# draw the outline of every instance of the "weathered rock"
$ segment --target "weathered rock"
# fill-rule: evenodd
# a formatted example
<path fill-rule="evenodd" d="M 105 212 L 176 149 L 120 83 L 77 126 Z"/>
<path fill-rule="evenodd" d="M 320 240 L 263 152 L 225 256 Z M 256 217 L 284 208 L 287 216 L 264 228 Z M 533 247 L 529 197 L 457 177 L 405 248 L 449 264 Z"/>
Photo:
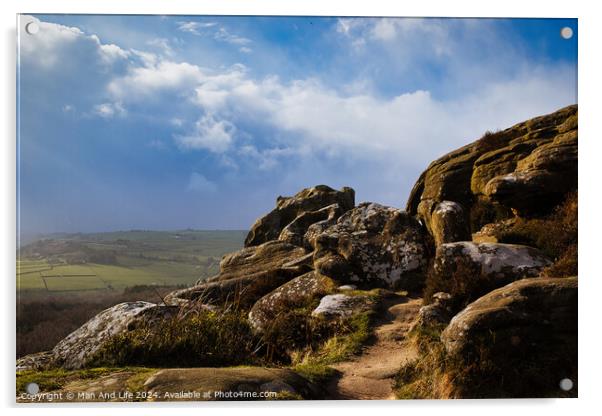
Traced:
<path fill-rule="evenodd" d="M 491 332 L 496 332 L 496 345 L 503 349 L 507 348 L 511 349 L 520 344 L 536 342 L 538 337 L 544 338 L 546 342 L 553 342 L 557 336 L 564 337 L 565 334 L 570 333 L 575 336 L 577 329 L 577 277 L 571 278 L 552 278 L 524 279 L 497 289 L 485 295 L 469 305 L 452 319 L 449 325 L 443 332 L 441 338 L 448 353 L 467 355 L 474 341 L 479 339 L 479 336 Z"/>
<path fill-rule="evenodd" d="M 77 369 L 85 366 L 98 350 L 108 341 L 116 335 L 124 332 L 136 325 L 143 323 L 150 324 L 156 320 L 164 319 L 176 313 L 179 308 L 138 301 L 140 302 L 127 302 L 116 305 L 101 312 L 59 342 L 52 351 L 54 363 L 68 369 Z"/>
<path fill-rule="evenodd" d="M 338 219 L 336 224 L 325 229 L 315 240 L 314 266 L 317 271 L 342 283 L 352 283 L 371 287 L 375 286 L 414 289 L 422 286 L 424 278 L 423 274 L 426 263 L 426 250 L 422 226 L 410 215 L 397 209 L 373 203 L 362 203 L 357 207 L 345 213 Z"/>
<path fill-rule="evenodd" d="M 320 297 L 332 292 L 336 287 L 335 282 L 331 279 L 316 272 L 312 271 L 296 278 L 277 288 L 260 299 L 254 304 L 249 314 L 249 321 L 254 329 L 259 332 L 265 331 L 275 317 L 292 309 L 302 307 L 310 304 L 313 299 Z"/>
<path fill-rule="evenodd" d="M 333 204 L 318 210 L 302 212 L 290 223 L 285 227 L 280 234 L 278 239 L 299 246 L 303 246 L 309 249 L 311 248 L 311 244 L 312 232 L 310 232 L 307 238 L 305 236 L 311 225 L 313 231 L 318 227 L 324 227 L 335 223 L 338 218 L 342 215 L 343 211 L 338 204 Z"/>
<path fill-rule="evenodd" d="M 452 242 L 470 240 L 471 237 L 467 214 L 461 205 L 452 201 L 442 201 L 436 205 L 431 213 L 429 226 L 436 245 Z"/>
<path fill-rule="evenodd" d="M 176 368 L 153 370 L 140 368 L 132 369 L 118 369 L 98 377 L 82 376 L 76 373 L 70 374 L 69 381 L 59 390 L 55 390 L 57 397 L 52 401 L 63 402 L 83 402 L 164 401 L 265 400 L 285 398 L 314 399 L 324 398 L 322 389 L 294 371 L 287 368 L 247 367 L 202 368 Z M 139 390 L 148 393 L 141 396 L 134 394 L 126 396 L 124 392 L 132 392 L 132 385 L 140 386 Z M 17 402 L 31 402 L 38 399 L 23 398 L 18 391 Z M 265 397 L 268 392 L 271 397 Z"/>
<path fill-rule="evenodd" d="M 354 296 L 342 294 L 334 294 L 325 296 L 321 299 L 319 304 L 312 312 L 312 316 L 319 316 L 327 318 L 340 317 L 344 317 L 368 311 L 374 309 L 374 301 L 369 296 L 359 295 Z"/>
<path fill-rule="evenodd" d="M 440 245 L 437 250 L 433 268 L 433 272 L 440 287 L 436 287 L 435 290 L 448 292 L 454 296 L 454 302 L 462 306 L 465 302 L 473 300 L 494 289 L 498 288 L 516 280 L 537 276 L 545 267 L 550 265 L 551 261 L 537 249 L 531 247 L 511 244 L 491 243 L 455 242 Z"/>
<path fill-rule="evenodd" d="M 35 370 L 42 370 L 52 365 L 54 358 L 54 354 L 50 351 L 45 351 L 43 352 L 35 353 L 24 356 L 18 359 L 16 363 L 16 371 Z"/>
<path fill-rule="evenodd" d="M 299 260 L 305 260 L 306 264 L 310 264 L 309 257 L 306 257 L 308 253 L 304 249 L 282 241 L 270 241 L 263 244 L 251 247 L 247 247 L 235 252 L 225 255 L 220 262 L 220 273 L 216 280 L 222 281 L 240 277 L 251 277 L 273 270 L 299 267 Z"/>
<path fill-rule="evenodd" d="M 492 200 L 526 215 L 547 210 L 560 202 L 566 193 L 577 188 L 577 130 L 572 130 L 571 132 L 558 135 L 552 142 L 542 145 L 534 150 L 531 154 L 518 162 L 514 172 L 504 175 L 494 177 L 486 184 L 484 193 Z"/>
<path fill-rule="evenodd" d="M 472 241 L 476 243 L 495 243 L 499 242 L 498 236 L 503 233 L 511 229 L 516 222 L 516 218 L 512 218 L 507 220 L 501 221 L 495 223 L 491 223 L 485 224 L 482 228 L 472 235 Z"/>
<path fill-rule="evenodd" d="M 409 197 L 406 210 L 420 217 L 431 231 L 431 216 L 438 203 L 445 201 L 458 202 L 465 210 L 468 215 L 479 201 L 481 210 L 490 211 L 489 217 L 504 215 L 506 219 L 512 216 L 510 210 L 503 211 L 497 207 L 501 204 L 506 207 L 521 210 L 529 209 L 531 213 L 545 213 L 548 208 L 559 201 L 566 192 L 576 189 L 577 151 L 577 105 L 561 109 L 554 113 L 529 120 L 498 132 L 485 134 L 481 139 L 448 154 L 431 163 L 418 179 Z M 554 180 L 560 183 L 554 187 Z"/>
<path fill-rule="evenodd" d="M 252 394 L 262 392 L 287 393 L 298 394 L 300 398 L 315 399 L 321 396 L 319 389 L 310 382 L 290 369 L 278 368 L 247 367 L 245 368 L 201 368 L 179 369 L 167 369 L 158 371 L 143 384 L 146 392 L 157 393 L 161 398 L 166 392 L 183 391 L 196 391 L 200 393 L 210 392 L 209 396 L 203 396 L 202 400 L 253 400 Z"/>
<path fill-rule="evenodd" d="M 220 304 L 228 301 L 235 302 L 243 306 L 251 306 L 257 299 L 293 278 L 311 270 L 313 255 L 302 248 L 283 241 L 276 240 L 265 243 L 258 246 L 248 247 L 236 252 L 224 256 L 220 264 L 220 274 L 206 281 L 201 281 L 192 287 L 175 291 L 166 296 L 165 301 L 169 304 L 179 304 L 186 301 L 197 300 L 210 304 Z"/>
<path fill-rule="evenodd" d="M 539 397 L 549 395 L 556 397 L 561 393 L 557 385 L 561 379 L 569 377 L 576 381 L 577 369 L 577 312 L 578 283 L 576 277 L 551 279 L 541 278 L 520 280 L 493 291 L 475 301 L 454 317 L 440 337 L 448 354 L 457 359 L 459 368 L 469 368 L 476 362 L 487 363 L 486 367 L 477 367 L 486 374 L 472 374 L 482 382 L 478 395 L 483 396 Z M 509 380 L 504 380 L 504 374 L 512 375 Z M 475 386 L 469 386 L 473 391 Z"/>
<path fill-rule="evenodd" d="M 447 324 L 453 316 L 453 309 L 450 301 L 452 297 L 449 293 L 442 292 L 438 292 L 431 296 L 434 301 L 427 305 L 421 307 L 418 312 L 416 319 L 413 324 L 411 330 L 419 328 L 427 328 Z"/>
<path fill-rule="evenodd" d="M 330 205 L 334 204 L 338 204 L 341 211 L 344 212 L 354 207 L 355 192 L 352 188 L 344 187 L 341 191 L 337 191 L 325 185 L 319 185 L 314 187 L 304 189 L 292 197 L 278 197 L 276 208 L 266 215 L 260 218 L 255 222 L 245 240 L 245 247 L 258 245 L 268 241 L 278 239 L 282 230 L 300 215 L 305 212 L 317 211 Z M 316 221 L 324 220 L 318 214 Z M 308 221 L 309 217 L 302 221 Z"/>

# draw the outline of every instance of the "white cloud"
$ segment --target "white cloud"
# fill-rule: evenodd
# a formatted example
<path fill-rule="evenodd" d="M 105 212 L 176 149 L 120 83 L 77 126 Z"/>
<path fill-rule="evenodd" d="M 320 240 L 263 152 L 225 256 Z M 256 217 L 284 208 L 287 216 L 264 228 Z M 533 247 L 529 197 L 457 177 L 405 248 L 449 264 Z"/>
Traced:
<path fill-rule="evenodd" d="M 97 41 L 101 58 L 105 63 L 111 64 L 119 60 L 126 60 L 130 56 L 130 52 L 125 50 L 114 44 L 102 44 L 98 38 L 94 35 L 90 36 Z"/>
<path fill-rule="evenodd" d="M 118 116 L 126 116 L 127 112 L 120 102 L 116 102 L 112 103 L 108 102 L 94 106 L 93 113 L 103 118 L 110 118 Z"/>
<path fill-rule="evenodd" d="M 436 98 L 427 90 L 403 91 L 389 98 L 369 94 L 368 82 L 357 82 L 357 87 L 341 91 L 330 89 L 314 78 L 283 83 L 276 77 L 267 77 L 261 80 L 254 80 L 244 66 L 237 65 L 220 72 L 208 72 L 195 65 L 162 60 L 153 66 L 132 68 L 125 77 L 113 81 L 109 88 L 117 100 L 126 94 L 129 100 L 144 100 L 144 95 L 167 89 L 178 91 L 195 105 L 203 115 L 190 132 L 174 137 L 180 149 L 207 150 L 216 153 L 234 152 L 253 160 L 262 168 L 277 166 L 279 160 L 285 157 L 317 154 L 375 160 L 398 160 L 397 164 L 427 162 L 435 156 L 475 138 L 488 129 L 505 127 L 529 117 L 551 111 L 576 101 L 572 69 L 560 67 L 551 69 L 533 68 L 524 71 L 511 80 L 499 80 L 469 94 L 443 100 Z M 272 134 L 261 138 L 264 142 L 261 150 L 240 139 L 244 134 L 245 121 L 264 126 Z"/>
<path fill-rule="evenodd" d="M 246 45 L 252 42 L 250 39 L 230 33 L 228 30 L 221 26 L 218 31 L 215 32 L 214 37 L 217 40 L 237 45 Z"/>
<path fill-rule="evenodd" d="M 103 64 L 112 64 L 120 60 L 126 60 L 130 53 L 114 44 L 103 44 L 97 35 L 87 35 L 77 27 L 70 27 L 53 23 L 44 22 L 32 16 L 20 16 L 20 58 L 29 65 L 33 65 L 48 70 L 66 64 L 68 57 L 78 51 L 86 51 L 98 54 Z M 30 22 L 34 22 L 40 27 L 39 32 L 34 35 L 26 33 L 25 26 Z"/>
<path fill-rule="evenodd" d="M 205 22 L 183 21 L 178 23 L 178 30 L 198 36 L 203 36 L 212 33 L 213 38 L 217 41 L 229 43 L 235 45 L 247 45 L 252 43 L 251 39 L 232 33 L 224 27 L 219 25 L 215 22 Z M 244 53 L 250 52 L 250 48 L 241 48 L 240 51 Z"/>
<path fill-rule="evenodd" d="M 178 22 L 178 30 L 196 35 L 201 35 L 200 30 L 201 29 L 209 28 L 213 27 L 218 24 L 214 22 L 202 22 L 186 21 Z"/>
<path fill-rule="evenodd" d="M 194 171 L 190 176 L 187 187 L 188 190 L 203 193 L 213 193 L 218 189 L 217 185 L 213 182 L 209 180 L 204 176 Z"/>
<path fill-rule="evenodd" d="M 218 120 L 211 114 L 206 114 L 195 123 L 195 129 L 190 135 L 184 136 L 176 136 L 176 141 L 181 148 L 186 149 L 205 149 L 217 153 L 225 152 L 230 146 L 233 140 L 233 136 L 236 131 L 235 125 L 225 120 Z"/>
<path fill-rule="evenodd" d="M 243 53 L 248 54 L 252 52 L 254 50 L 250 49 L 252 48 L 246 47 L 242 46 L 244 47 L 239 48 L 239 51 Z"/>
<path fill-rule="evenodd" d="M 147 61 L 145 66 L 132 67 L 127 75 L 123 77 L 116 78 L 107 86 L 110 93 L 117 97 L 121 97 L 130 99 L 134 99 L 151 95 L 161 90 L 172 89 L 179 89 L 191 87 L 204 78 L 199 67 L 185 62 L 179 63 L 166 60 L 162 60 L 157 63 L 151 61 Z"/>
<path fill-rule="evenodd" d="M 174 55 L 174 53 L 173 49 L 170 44 L 169 40 L 165 38 L 156 38 L 148 41 L 147 44 L 151 46 L 156 48 L 161 51 L 164 56 L 170 57 Z"/>
<path fill-rule="evenodd" d="M 236 65 L 226 69 L 208 70 L 186 62 L 175 62 L 168 57 L 137 50 L 126 51 L 115 45 L 104 45 L 94 36 L 87 36 L 78 29 L 41 22 L 41 32 L 46 30 L 50 35 L 21 41 L 27 56 L 38 59 L 41 65 L 51 65 L 55 55 L 61 57 L 62 48 L 79 40 L 96 52 L 105 55 L 99 59 L 127 60 L 128 65 L 122 74 L 114 75 L 106 87 L 105 94 L 93 108 L 93 113 L 104 118 L 124 116 L 127 108 L 142 108 L 151 99 L 166 104 L 165 121 L 185 132 L 173 137 L 180 150 L 209 150 L 229 162 L 242 157 L 267 170 L 277 166 L 286 158 L 339 157 L 360 162 L 379 160 L 384 169 L 397 170 L 406 165 L 421 165 L 441 154 L 477 137 L 486 130 L 506 127 L 513 123 L 576 102 L 573 68 L 558 66 L 551 68 L 525 67 L 509 76 L 478 84 L 472 73 L 466 72 L 464 77 L 475 84 L 471 92 L 443 99 L 424 89 L 398 91 L 386 97 L 371 93 L 371 75 L 355 79 L 351 88 L 334 89 L 317 79 L 299 79 L 284 83 L 275 75 L 256 80 L 244 65 Z M 339 19 L 336 29 L 339 34 L 357 45 L 377 42 L 406 57 L 423 48 L 422 54 L 456 59 L 455 54 L 461 52 L 456 39 L 450 36 L 450 30 L 465 30 L 468 26 L 444 28 L 440 20 L 402 19 Z M 185 31 L 211 30 L 222 41 L 240 45 L 248 44 L 250 40 L 233 35 L 214 23 L 180 22 L 179 29 Z M 170 93 L 169 99 L 178 98 L 179 109 L 187 106 L 186 114 L 170 112 L 171 102 L 163 96 L 164 91 Z M 164 39 L 154 39 L 151 45 L 161 48 Z M 187 131 L 185 120 L 195 120 L 194 126 Z M 481 33 L 478 21 L 469 29 Z M 252 137 L 258 126 L 262 133 L 262 137 Z M 483 62 L 483 67 L 488 68 L 496 63 Z M 465 67 L 471 62 L 459 56 Z M 491 36 L 483 31 L 483 38 Z"/>

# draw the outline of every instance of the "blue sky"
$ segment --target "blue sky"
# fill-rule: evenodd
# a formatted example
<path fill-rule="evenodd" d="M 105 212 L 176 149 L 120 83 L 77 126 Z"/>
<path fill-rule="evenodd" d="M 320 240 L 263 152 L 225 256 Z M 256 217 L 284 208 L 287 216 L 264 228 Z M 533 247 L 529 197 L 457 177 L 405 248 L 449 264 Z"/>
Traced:
<path fill-rule="evenodd" d="M 38 15 L 20 17 L 19 50 L 19 96 L 20 135 L 19 182 L 20 224 L 22 233 L 77 232 L 129 229 L 245 229 L 274 206 L 276 196 L 293 194 L 302 188 L 318 184 L 354 187 L 357 201 L 371 201 L 403 208 L 414 181 L 430 161 L 491 131 L 577 102 L 577 21 L 573 19 L 455 19 L 155 16 Z M 41 30 L 32 36 L 23 29 L 32 20 Z M 569 26 L 575 34 L 570 40 L 560 37 L 560 29 Z"/>

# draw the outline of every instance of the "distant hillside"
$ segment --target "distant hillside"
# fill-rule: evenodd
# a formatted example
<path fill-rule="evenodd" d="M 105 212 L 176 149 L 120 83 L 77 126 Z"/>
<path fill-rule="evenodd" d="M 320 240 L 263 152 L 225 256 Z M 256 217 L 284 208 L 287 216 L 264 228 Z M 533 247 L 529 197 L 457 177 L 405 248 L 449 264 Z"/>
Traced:
<path fill-rule="evenodd" d="M 109 289 L 120 288 L 143 284 L 178 285 L 187 285 L 217 273 L 219 269 L 219 261 L 224 254 L 242 247 L 246 231 L 194 230 L 158 231 L 131 230 L 127 231 L 96 233 L 56 234 L 43 236 L 18 250 L 17 277 L 20 290 L 37 289 L 55 291 Z"/>

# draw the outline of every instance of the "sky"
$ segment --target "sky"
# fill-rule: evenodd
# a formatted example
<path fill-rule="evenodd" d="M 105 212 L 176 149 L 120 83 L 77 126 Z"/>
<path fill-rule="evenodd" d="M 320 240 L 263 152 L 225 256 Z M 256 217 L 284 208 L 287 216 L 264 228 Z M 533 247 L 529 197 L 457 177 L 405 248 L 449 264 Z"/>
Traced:
<path fill-rule="evenodd" d="M 368 201 L 403 208 L 414 182 L 431 161 L 456 148 L 478 139 L 481 135 L 577 102 L 577 19 L 467 19 L 84 15 L 21 15 L 19 20 L 18 49 L 18 205 L 20 233 L 85 232 L 137 229 L 248 229 L 255 219 L 272 209 L 278 195 L 292 195 L 303 188 L 323 183 L 337 189 L 348 185 L 356 190 L 356 202 Z M 24 27 L 33 21 L 40 31 L 30 35 Z M 568 39 L 561 36 L 561 28 L 570 27 L 574 35 Z"/>

